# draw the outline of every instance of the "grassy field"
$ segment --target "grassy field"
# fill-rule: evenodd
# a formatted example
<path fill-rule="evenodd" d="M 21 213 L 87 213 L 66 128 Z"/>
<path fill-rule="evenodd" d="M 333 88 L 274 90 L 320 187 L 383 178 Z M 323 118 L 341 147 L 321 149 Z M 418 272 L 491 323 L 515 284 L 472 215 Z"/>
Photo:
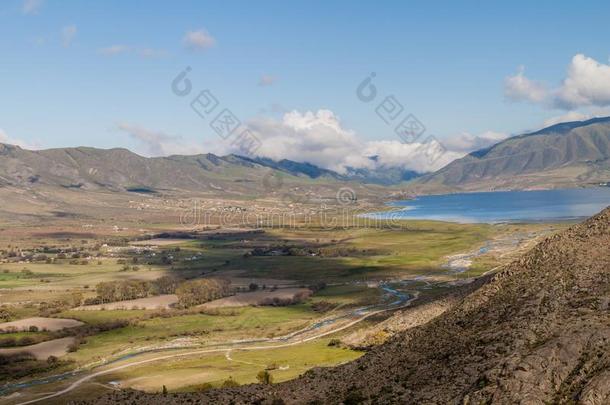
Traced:
<path fill-rule="evenodd" d="M 295 305 L 288 307 L 250 307 L 218 310 L 215 315 L 195 314 L 147 319 L 138 321 L 126 327 L 101 333 L 87 338 L 77 352 L 69 354 L 65 358 L 84 364 L 126 352 L 135 351 L 145 347 L 159 346 L 169 341 L 181 338 L 188 339 L 191 345 L 204 343 L 225 342 L 232 340 L 279 336 L 301 328 L 314 319 L 316 315 L 308 305 Z M 72 311 L 68 313 L 62 313 L 61 316 L 72 317 L 93 324 L 118 319 L 129 319 L 133 321 L 145 315 L 146 311 Z"/>
<path fill-rule="evenodd" d="M 245 274 L 254 277 L 282 278 L 308 281 L 324 279 L 332 281 L 345 281 L 428 274 L 441 271 L 440 266 L 446 256 L 472 249 L 494 235 L 495 231 L 491 225 L 461 225 L 433 222 L 416 222 L 406 230 L 380 229 L 365 229 L 359 228 L 327 231 L 323 230 L 270 230 L 269 234 L 280 240 L 301 241 L 321 240 L 335 246 L 339 246 L 349 249 L 364 250 L 368 252 L 361 255 L 348 257 L 294 257 L 290 256 L 234 258 L 226 268 L 231 269 L 247 269 Z"/>
<path fill-rule="evenodd" d="M 89 324 L 94 325 L 116 320 L 136 320 L 144 317 L 148 314 L 152 313 L 152 311 L 142 310 L 120 310 L 104 311 L 106 310 L 92 311 L 69 310 L 57 314 L 57 317 L 76 319 Z"/>
<path fill-rule="evenodd" d="M 117 310 L 75 311 L 73 305 L 59 305 L 48 316 L 77 319 L 94 329 L 95 333 L 83 332 L 76 350 L 61 357 L 68 362 L 55 372 L 106 362 L 132 353 L 172 347 L 172 352 L 194 347 L 210 346 L 231 341 L 277 337 L 299 330 L 330 314 L 356 307 L 377 304 L 383 300 L 383 291 L 376 287 L 376 281 L 427 276 L 438 279 L 447 278 L 447 256 L 475 251 L 491 239 L 515 232 L 525 233 L 537 229 L 535 225 L 505 226 L 458 224 L 429 221 L 405 221 L 399 229 L 356 227 L 328 229 L 315 224 L 300 227 L 268 228 L 256 233 L 241 231 L 230 233 L 195 234 L 192 238 L 152 247 L 130 245 L 123 235 L 118 247 L 99 248 L 101 242 L 74 240 L 84 236 L 58 232 L 66 246 L 82 245 L 91 257 L 85 264 L 70 264 L 71 260 L 49 255 L 54 262 L 8 260 L 0 265 L 0 295 L 3 304 L 9 305 L 12 320 L 41 315 L 53 301 L 68 301 L 75 292 L 88 299 L 96 295 L 95 288 L 99 282 L 122 280 L 153 280 L 165 275 L 174 275 L 181 279 L 205 276 L 224 277 L 243 289 L 254 283 L 270 287 L 280 282 L 297 287 L 326 283 L 326 287 L 302 303 L 283 307 L 258 307 L 226 308 L 201 312 L 194 310 Z M 334 365 L 357 358 L 362 353 L 327 345 L 332 336 L 289 347 L 251 351 L 233 350 L 227 358 L 226 353 L 204 355 L 163 362 L 163 368 L 154 363 L 123 370 L 98 380 L 102 382 L 119 381 L 122 386 L 151 391 L 160 391 L 163 384 L 171 391 L 200 390 L 207 384 L 217 386 L 230 377 L 241 384 L 256 382 L 256 374 L 267 367 L 276 382 L 293 378 L 314 366 Z M 475 259 L 468 275 L 481 274 L 503 261 L 498 255 L 484 255 Z M 450 287 L 439 284 L 427 289 L 421 282 L 422 294 L 430 295 Z M 40 331 L 6 335 L 18 339 L 25 337 L 46 338 Z M 101 332 L 97 329 L 117 321 L 127 322 L 113 329 Z M 73 395 L 87 395 L 84 389 L 99 390 L 100 386 L 90 383 Z M 372 318 L 358 326 L 365 327 L 374 323 Z M 30 247 L 36 247 L 37 239 L 31 238 Z M 19 242 L 20 249 L 27 249 L 27 243 Z M 133 358 L 147 358 L 148 353 Z"/>
<path fill-rule="evenodd" d="M 151 392 L 161 391 L 162 387 L 161 382 L 171 391 L 190 391 L 207 388 L 203 384 L 209 384 L 214 387 L 218 387 L 226 380 L 230 378 L 239 384 L 247 384 L 257 382 L 256 376 L 259 371 L 269 368 L 274 382 L 285 381 L 296 377 L 314 366 L 330 366 L 353 360 L 359 357 L 363 353 L 352 350 L 328 346 L 330 339 L 321 339 L 316 341 L 289 347 L 266 350 L 244 351 L 237 350 L 229 352 L 229 358 L 223 353 L 197 356 L 181 359 L 164 361 L 162 369 L 154 363 L 104 376 L 103 382 L 118 381 L 122 387 L 128 387 Z"/>
<path fill-rule="evenodd" d="M 328 302 L 340 305 L 353 305 L 364 306 L 370 303 L 379 302 L 382 294 L 378 288 L 372 288 L 359 284 L 346 284 L 348 285 L 330 286 L 320 291 L 309 300 L 313 303 L 320 302 Z"/>
<path fill-rule="evenodd" d="M 476 247 L 495 234 L 496 230 L 489 225 L 460 225 L 436 222 L 414 221 L 403 229 L 383 229 L 355 228 L 335 230 L 317 229 L 269 229 L 245 242 L 239 237 L 235 238 L 227 237 L 208 240 L 188 240 L 170 247 L 179 248 L 180 252 L 170 252 L 174 260 L 170 266 L 160 263 L 148 264 L 152 259 L 146 258 L 137 265 L 138 271 L 124 271 L 124 265 L 111 258 L 94 258 L 85 265 L 68 264 L 68 260 L 57 260 L 54 264 L 40 263 L 0 263 L 0 289 L 14 289 L 61 290 L 91 288 L 103 281 L 132 279 L 151 280 L 167 274 L 181 274 L 190 276 L 200 273 L 213 273 L 221 275 L 228 271 L 240 271 L 246 277 L 281 279 L 309 282 L 318 280 L 331 281 L 346 281 L 368 279 L 378 279 L 390 276 L 422 274 L 437 271 L 445 256 Z M 243 257 L 255 246 L 283 246 L 302 247 L 321 246 L 357 250 L 363 250 L 362 254 L 346 257 L 276 256 L 261 256 Z"/>

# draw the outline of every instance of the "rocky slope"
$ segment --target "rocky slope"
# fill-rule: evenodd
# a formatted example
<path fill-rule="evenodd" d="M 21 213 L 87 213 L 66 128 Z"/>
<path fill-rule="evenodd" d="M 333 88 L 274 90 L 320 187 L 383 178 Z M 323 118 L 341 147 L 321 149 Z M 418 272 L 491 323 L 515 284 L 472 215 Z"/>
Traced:
<path fill-rule="evenodd" d="M 513 189 L 571 187 L 610 181 L 610 117 L 578 122 L 563 123 L 532 133 L 509 138 L 491 147 L 474 152 L 453 162 L 436 172 L 425 176 L 415 181 L 414 185 L 429 189 L 468 190 Z"/>
<path fill-rule="evenodd" d="M 231 389 L 213 390 L 200 394 L 170 394 L 166 396 L 126 391 L 114 393 L 95 401 L 99 404 L 120 403 L 251 403 L 268 404 L 301 403 L 317 404 L 396 403 L 452 404 L 509 403 L 565 403 L 610 404 L 610 207 L 596 216 L 559 234 L 544 240 L 523 256 L 486 280 L 480 280 L 481 286 L 453 307 L 424 325 L 400 333 L 384 344 L 376 347 L 356 361 L 334 368 L 311 370 L 296 380 L 271 386 L 251 385 Z"/>
<path fill-rule="evenodd" d="M 397 311 L 390 317 L 366 329 L 360 329 L 341 337 L 341 343 L 353 349 L 360 350 L 369 350 L 375 346 L 386 342 L 393 336 L 403 331 L 423 325 L 457 305 L 465 293 L 476 286 L 470 284 L 466 286 L 458 287 L 441 297 L 437 297 L 426 302 L 421 302 L 420 299 L 416 300 L 413 305 L 402 310 Z"/>

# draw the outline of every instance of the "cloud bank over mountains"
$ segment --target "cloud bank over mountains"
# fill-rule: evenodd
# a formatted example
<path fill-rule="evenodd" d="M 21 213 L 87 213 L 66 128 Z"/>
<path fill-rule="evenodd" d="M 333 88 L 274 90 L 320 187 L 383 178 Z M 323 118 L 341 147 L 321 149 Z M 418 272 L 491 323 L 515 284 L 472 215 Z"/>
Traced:
<path fill-rule="evenodd" d="M 504 139 L 506 135 L 493 132 L 487 132 L 478 136 L 465 133 L 454 138 L 442 141 L 442 146 L 437 140 L 432 140 L 432 145 L 423 142 L 428 138 L 422 135 L 420 142 L 404 143 L 399 140 L 364 140 L 353 131 L 344 127 L 339 117 L 330 110 L 321 109 L 315 112 L 309 111 L 304 112 L 292 111 L 284 114 L 281 119 L 262 117 L 253 119 L 244 124 L 260 141 L 261 145 L 254 155 L 278 160 L 286 159 L 301 162 L 306 162 L 344 174 L 349 168 L 374 170 L 386 167 L 397 167 L 424 173 L 436 170 L 473 150 L 485 147 Z M 200 144 L 189 143 L 181 138 L 127 123 L 120 123 L 118 127 L 141 145 L 139 152 L 148 156 L 158 156 L 175 154 L 214 153 L 218 155 L 240 154 L 239 148 L 231 143 L 231 139 L 225 140 L 215 136 Z M 431 156 L 429 150 L 444 151 Z"/>
<path fill-rule="evenodd" d="M 568 66 L 566 75 L 560 85 L 553 88 L 540 81 L 532 80 L 525 76 L 525 69 L 521 67 L 518 73 L 505 79 L 504 88 L 505 97 L 512 101 L 524 101 L 539 104 L 552 109 L 573 110 L 584 107 L 603 107 L 610 106 L 610 65 L 604 64 L 582 54 L 576 54 Z"/>
<path fill-rule="evenodd" d="M 361 138 L 352 130 L 345 128 L 336 114 L 329 110 L 322 109 L 315 112 L 304 112 L 294 111 L 286 113 L 280 120 L 265 118 L 256 119 L 249 122 L 248 126 L 263 144 L 257 152 L 259 155 L 277 160 L 286 159 L 297 161 L 305 161 L 343 174 L 349 168 L 357 168 L 376 169 L 380 167 L 399 167 L 420 172 L 425 172 L 438 169 L 457 157 L 454 152 L 448 151 L 440 156 L 427 157 L 421 142 L 407 144 L 397 140 L 368 141 Z"/>

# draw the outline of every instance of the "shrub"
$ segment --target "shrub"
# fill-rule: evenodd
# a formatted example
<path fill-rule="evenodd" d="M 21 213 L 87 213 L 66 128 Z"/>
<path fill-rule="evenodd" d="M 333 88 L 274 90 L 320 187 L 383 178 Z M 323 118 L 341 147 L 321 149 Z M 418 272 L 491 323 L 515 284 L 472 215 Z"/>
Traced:
<path fill-rule="evenodd" d="M 339 339 L 334 338 L 329 341 L 328 346 L 332 347 L 339 346 L 340 346 L 341 342 Z"/>
<path fill-rule="evenodd" d="M 2 306 L 4 307 L 0 307 L 0 321 L 4 321 L 3 322 L 9 321 L 13 318 L 14 314 L 12 310 L 11 311 L 8 307 Z"/>
<path fill-rule="evenodd" d="M 80 339 L 76 339 L 74 342 L 69 345 L 67 349 L 69 353 L 76 352 L 79 348 L 81 343 Z"/>
<path fill-rule="evenodd" d="M 193 387 L 193 390 L 196 392 L 203 392 L 213 388 L 213 385 L 209 383 L 202 383 L 204 384 L 200 384 Z"/>
<path fill-rule="evenodd" d="M 271 374 L 268 370 L 261 370 L 257 375 L 257 380 L 262 384 L 272 384 L 273 382 L 273 378 Z"/>
<path fill-rule="evenodd" d="M 13 337 L 10 337 L 6 338 L 0 339 L 0 347 L 13 347 L 17 345 L 17 342 L 15 338 Z"/>
<path fill-rule="evenodd" d="M 239 382 L 238 384 L 232 377 L 230 377 L 221 384 L 222 388 L 226 388 L 235 387 L 239 386 Z"/>

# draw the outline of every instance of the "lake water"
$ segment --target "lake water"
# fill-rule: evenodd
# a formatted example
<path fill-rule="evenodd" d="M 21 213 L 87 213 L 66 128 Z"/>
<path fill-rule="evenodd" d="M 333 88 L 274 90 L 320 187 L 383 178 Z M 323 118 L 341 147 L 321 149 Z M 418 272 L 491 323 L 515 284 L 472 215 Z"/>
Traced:
<path fill-rule="evenodd" d="M 597 213 L 610 204 L 610 186 L 584 189 L 569 189 L 534 191 L 518 191 L 496 192 L 468 193 L 422 196 L 412 200 L 394 202 L 390 204 L 400 210 L 389 213 L 377 213 L 369 215 L 376 218 L 427 219 L 466 223 L 530 222 L 548 222 L 581 219 Z"/>

